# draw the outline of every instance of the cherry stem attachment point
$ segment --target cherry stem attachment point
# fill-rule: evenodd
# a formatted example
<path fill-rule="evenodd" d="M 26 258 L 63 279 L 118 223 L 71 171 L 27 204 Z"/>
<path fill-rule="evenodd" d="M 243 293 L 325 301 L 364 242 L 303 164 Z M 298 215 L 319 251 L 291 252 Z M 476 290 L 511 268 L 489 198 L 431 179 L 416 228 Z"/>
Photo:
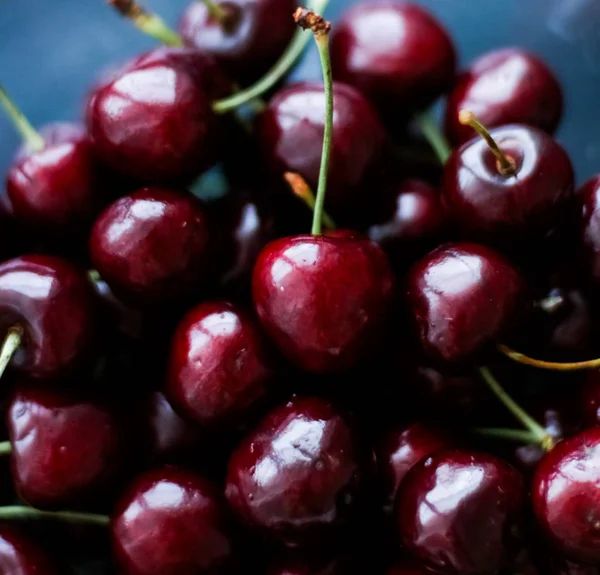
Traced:
<path fill-rule="evenodd" d="M 0 85 L 0 104 L 13 124 L 15 128 L 28 148 L 31 152 L 41 151 L 45 146 L 43 138 L 33 127 L 25 116 L 12 100 L 2 85 Z"/>
<path fill-rule="evenodd" d="M 552 449 L 553 443 L 553 438 L 548 434 L 544 428 L 523 410 L 510 396 L 492 374 L 487 367 L 479 367 L 479 373 L 487 385 L 494 394 L 512 414 L 529 432 L 534 439 L 535 437 L 535 442 L 540 444 L 546 450 Z"/>
<path fill-rule="evenodd" d="M 210 16 L 219 22 L 220 26 L 224 29 L 226 29 L 229 22 L 229 16 L 226 9 L 225 9 L 217 3 L 212 0 L 200 0 L 205 6 Z"/>
<path fill-rule="evenodd" d="M 508 358 L 518 363 L 542 369 L 554 371 L 577 371 L 591 369 L 600 368 L 600 358 L 578 362 L 568 362 L 564 363 L 558 362 L 553 362 L 536 359 L 516 351 L 509 347 L 503 344 L 498 344 L 497 349 Z"/>
<path fill-rule="evenodd" d="M 445 137 L 434 122 L 430 114 L 428 113 L 416 115 L 415 120 L 421 132 L 435 153 L 442 165 L 445 164 L 452 151 L 451 147 Z"/>
<path fill-rule="evenodd" d="M 46 511 L 42 511 L 34 508 L 23 506 L 2 506 L 0 509 L 0 520 L 10 520 L 14 519 L 18 520 L 37 519 L 48 519 L 61 521 L 74 524 L 83 524 L 103 526 L 108 526 L 109 522 L 109 517 L 104 515 L 67 511 L 60 511 L 56 512 Z"/>
<path fill-rule="evenodd" d="M 108 3 L 112 6 L 124 17 L 131 21 L 139 30 L 168 46 L 177 47 L 183 47 L 183 42 L 179 34 L 169 27 L 159 16 L 148 11 L 133 0 L 108 0 Z"/>
<path fill-rule="evenodd" d="M 272 88 L 291 68 L 302 54 L 310 39 L 307 35 L 303 34 L 302 30 L 298 30 L 291 42 L 275 65 L 259 80 L 251 86 L 224 99 L 218 100 L 213 103 L 213 111 L 218 114 L 224 114 L 228 113 L 260 96 Z M 311 9 L 318 13 L 322 13 L 330 0 L 313 0 L 311 4 Z"/>
<path fill-rule="evenodd" d="M 514 160 L 502 152 L 497 143 L 485 127 L 476 117 L 471 111 L 465 110 L 459 111 L 459 122 L 463 125 L 471 127 L 476 132 L 484 139 L 497 160 L 497 168 L 501 175 L 508 176 L 513 175 L 516 171 L 516 166 Z"/>
<path fill-rule="evenodd" d="M 491 437 L 505 440 L 528 444 L 533 444 L 538 443 L 538 438 L 531 431 L 503 428 L 474 428 L 472 431 L 477 434 L 487 437 Z"/>
<path fill-rule="evenodd" d="M 3 456 L 8 455 L 12 453 L 12 446 L 10 442 L 11 441 L 3 441 L 5 442 L 0 442 L 0 456 Z"/>
<path fill-rule="evenodd" d="M 325 97 L 325 110 L 324 131 L 322 151 L 317 193 L 315 204 L 311 233 L 315 235 L 321 235 L 322 222 L 330 161 L 333 130 L 334 98 L 333 91 L 333 82 L 329 49 L 329 32 L 331 28 L 331 24 L 318 14 L 311 10 L 299 6 L 294 15 L 294 21 L 303 29 L 312 31 L 318 50 L 322 68 Z"/>
<path fill-rule="evenodd" d="M 299 198 L 312 210 L 314 210 L 316 201 L 312 190 L 306 181 L 300 174 L 292 172 L 285 172 L 284 178 L 290 187 L 293 193 Z M 336 224 L 324 209 L 322 217 L 322 220 L 325 227 L 331 230 L 336 229 Z"/>
<path fill-rule="evenodd" d="M 18 326 L 14 326 L 9 329 L 4 341 L 0 350 L 0 376 L 1 378 L 6 368 L 12 357 L 21 344 L 23 335 L 22 327 Z"/>

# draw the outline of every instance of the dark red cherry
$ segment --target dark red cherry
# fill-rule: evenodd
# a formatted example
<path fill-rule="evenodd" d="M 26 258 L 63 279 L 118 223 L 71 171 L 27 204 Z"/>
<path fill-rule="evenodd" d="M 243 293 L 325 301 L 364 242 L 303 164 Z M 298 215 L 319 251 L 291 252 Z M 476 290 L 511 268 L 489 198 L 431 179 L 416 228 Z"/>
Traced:
<path fill-rule="evenodd" d="M 232 535 L 223 504 L 216 489 L 207 480 L 193 472 L 178 467 L 167 467 L 148 471 L 137 478 L 120 500 L 111 518 L 111 534 L 116 563 L 122 573 L 130 575 L 215 575 L 224 573 L 232 558 L 233 552 Z"/>
<path fill-rule="evenodd" d="M 274 65 L 290 42 L 295 30 L 295 26 L 292 15 L 297 5 L 296 0 L 212 0 L 222 15 L 218 17 L 213 16 L 203 2 L 191 2 L 180 20 L 178 29 L 186 45 L 195 48 L 214 57 L 231 78 L 244 85 L 258 80 Z"/>
<path fill-rule="evenodd" d="M 425 109 L 453 85 L 456 65 L 456 54 L 451 38 L 438 21 L 428 12 L 420 6 L 399 0 L 377 0 L 352 7 L 333 28 L 331 47 L 332 68 L 335 79 L 350 84 L 362 92 L 388 117 L 406 119 L 416 111 Z"/>
<path fill-rule="evenodd" d="M 447 432 L 435 427 L 430 424 L 417 422 L 406 426 L 400 426 L 386 434 L 377 450 L 377 460 L 383 483 L 385 497 L 384 502 L 386 509 L 391 510 L 395 499 L 398 487 L 403 479 L 411 468 L 422 459 L 438 451 L 451 448 L 455 442 L 451 435 Z"/>
<path fill-rule="evenodd" d="M 104 162 L 114 169 L 132 178 L 151 184 L 169 184 L 189 181 L 212 165 L 216 159 L 219 146 L 218 121 L 211 108 L 212 100 L 224 94 L 218 70 L 211 58 L 196 50 L 187 49 L 159 48 L 132 61 L 95 90 L 88 103 L 87 114 L 88 129 L 95 151 Z"/>
<path fill-rule="evenodd" d="M 551 575 L 600 575 L 600 566 L 578 563 L 562 558 L 555 561 L 552 566 Z"/>
<path fill-rule="evenodd" d="M 308 235 L 279 239 L 267 245 L 260 254 L 254 270 L 252 289 L 255 308 L 262 325 L 271 339 L 289 360 L 305 371 L 320 373 L 344 370 L 356 365 L 369 349 L 376 345 L 384 327 L 392 302 L 394 282 L 388 261 L 382 250 L 373 242 L 361 236 L 312 236 Z"/>
<path fill-rule="evenodd" d="M 329 168 L 326 207 L 339 224 L 346 225 L 347 221 L 364 220 L 365 206 L 371 202 L 364 202 L 363 193 L 376 193 L 374 181 L 381 171 L 386 141 L 386 134 L 374 111 L 364 97 L 352 87 L 338 83 L 334 83 L 334 104 L 333 137 L 331 151 L 331 163 Z M 285 172 L 298 172 L 316 191 L 320 168 L 324 129 L 325 101 L 323 84 L 299 83 L 286 87 L 277 93 L 259 119 L 257 127 L 257 136 L 262 155 L 275 181 L 280 184 Z M 288 207 L 286 200 L 293 195 L 285 187 L 276 200 Z M 308 211 L 299 201 L 292 198 L 296 210 Z M 289 209 L 283 212 L 289 214 Z"/>
<path fill-rule="evenodd" d="M 503 256 L 491 249 L 481 245 L 465 243 L 452 243 L 439 247 L 414 265 L 407 278 L 407 300 L 411 317 L 415 324 L 422 349 L 433 361 L 456 362 L 468 359 L 501 335 L 519 319 L 524 308 L 525 283 L 519 272 Z"/>
<path fill-rule="evenodd" d="M 110 496 L 130 454 L 131 442 L 120 414 L 113 406 L 98 399 L 65 393 L 40 387 L 20 386 L 9 404 L 7 420 L 12 450 L 12 467 L 15 486 L 21 498 L 33 506 L 43 509 L 68 509 L 74 507 L 96 507 Z"/>
<path fill-rule="evenodd" d="M 394 266 L 401 269 L 439 244 L 446 234 L 447 220 L 445 210 L 442 204 L 440 194 L 432 185 L 420 180 L 405 180 L 395 187 L 392 194 L 386 197 L 381 208 L 381 213 L 376 222 L 368 230 L 367 235 L 381 246 Z"/>
<path fill-rule="evenodd" d="M 460 145 L 473 138 L 473 134 L 470 128 L 461 124 L 458 118 L 459 112 L 464 109 L 472 111 L 482 123 L 491 128 L 509 124 L 525 124 L 534 126 L 550 134 L 555 131 L 561 119 L 563 107 L 563 96 L 560 84 L 555 75 L 539 57 L 515 47 L 492 51 L 479 57 L 460 75 L 456 84 L 449 96 L 446 109 L 445 128 L 446 134 L 453 145 Z"/>
<path fill-rule="evenodd" d="M 556 231 L 567 220 L 566 215 L 574 206 L 574 174 L 570 160 L 565 150 L 551 137 L 539 129 L 523 125 L 512 125 L 490 130 L 491 135 L 513 168 L 504 170 L 483 138 L 475 138 L 453 152 L 445 166 L 442 192 L 444 201 L 450 215 L 460 230 L 466 235 L 479 237 L 501 244 L 516 244 L 523 250 L 524 238 L 542 239 Z"/>
<path fill-rule="evenodd" d="M 533 480 L 531 489 L 534 512 L 540 526 L 556 551 L 575 561 L 596 564 L 600 562 L 600 427 L 593 427 L 559 443 L 539 461 Z"/>
<path fill-rule="evenodd" d="M 579 231 L 581 240 L 581 253 L 583 268 L 583 272 L 596 283 L 600 283 L 600 176 L 596 176 L 585 183 L 578 192 L 577 195 L 582 204 L 580 227 Z"/>
<path fill-rule="evenodd" d="M 214 231 L 206 211 L 200 201 L 188 194 L 160 188 L 145 188 L 118 200 L 106 208 L 96 221 L 90 237 L 90 255 L 94 266 L 101 276 L 118 296 L 138 304 L 164 302 L 194 293 L 214 281 L 217 243 L 214 236 Z"/>
<path fill-rule="evenodd" d="M 271 386 L 274 375 L 272 358 L 257 324 L 249 315 L 234 305 L 224 301 L 204 302 L 187 313 L 178 326 L 172 341 L 167 380 L 167 393 L 175 408 L 202 426 L 217 426 L 230 425 L 243 417 L 264 400 Z"/>
<path fill-rule="evenodd" d="M 525 505 L 525 487 L 521 475 L 506 462 L 490 454 L 456 450 L 439 452 L 413 466 L 403 481 L 398 492 L 395 511 L 399 536 L 406 549 L 424 562 L 431 569 L 452 575 L 495 575 L 511 562 L 518 548 L 520 527 Z"/>
<path fill-rule="evenodd" d="M 53 558 L 35 542 L 15 527 L 4 524 L 0 526 L 0 573 L 7 575 L 59 575 L 60 571 Z"/>
<path fill-rule="evenodd" d="M 11 327 L 23 330 L 21 344 L 13 355 L 10 364 L 14 370 L 34 378 L 50 378 L 68 371 L 83 360 L 89 350 L 94 328 L 92 302 L 89 286 L 83 273 L 64 260 L 47 256 L 28 255 L 0 263 L 0 333 L 5 334 Z"/>
<path fill-rule="evenodd" d="M 334 406 L 322 399 L 307 397 L 295 398 L 268 414 L 254 431 L 249 434 L 233 453 L 229 462 L 226 485 L 226 496 L 232 509 L 245 524 L 263 534 L 291 546 L 319 543 L 343 526 L 356 508 L 364 478 L 361 453 L 349 423 Z"/>

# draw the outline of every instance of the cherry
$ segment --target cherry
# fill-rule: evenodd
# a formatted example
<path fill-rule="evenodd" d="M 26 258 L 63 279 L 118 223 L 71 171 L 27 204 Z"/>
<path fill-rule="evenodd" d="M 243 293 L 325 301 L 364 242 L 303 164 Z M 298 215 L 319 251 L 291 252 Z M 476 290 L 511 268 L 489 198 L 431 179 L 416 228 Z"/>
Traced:
<path fill-rule="evenodd" d="M 492 51 L 477 58 L 465 72 L 461 74 L 448 98 L 445 120 L 445 131 L 450 141 L 455 145 L 461 145 L 472 138 L 472 132 L 458 121 L 459 112 L 463 109 L 471 110 L 486 126 L 493 128 L 508 124 L 525 124 L 536 127 L 550 134 L 555 131 L 561 119 L 563 107 L 563 96 L 560 84 L 554 74 L 542 60 L 532 54 L 516 48 L 509 48 Z"/>
<path fill-rule="evenodd" d="M 395 186 L 390 197 L 386 197 L 381 208 L 381 214 L 375 223 L 368 230 L 367 235 L 381 246 L 397 269 L 401 269 L 439 244 L 446 234 L 447 220 L 444 207 L 442 205 L 439 192 L 429 184 L 420 180 L 406 180 Z"/>
<path fill-rule="evenodd" d="M 234 451 L 229 462 L 225 493 L 231 507 L 246 525 L 289 546 L 313 544 L 334 533 L 345 524 L 356 508 L 364 477 L 364 470 L 361 466 L 361 454 L 350 425 L 336 408 L 324 400 L 313 397 L 296 398 L 269 413 L 254 431 L 250 433 Z"/>
<path fill-rule="evenodd" d="M 401 483 L 396 502 L 396 518 L 399 536 L 409 552 L 420 558 L 430 569 L 464 575 L 494 575 L 509 564 L 518 548 L 520 537 L 519 532 L 525 506 L 525 487 L 521 475 L 506 462 L 490 454 L 467 451 L 451 450 L 438 452 L 414 465 Z"/>
<path fill-rule="evenodd" d="M 162 188 L 145 188 L 118 200 L 106 208 L 94 225 L 90 238 L 90 254 L 94 266 L 116 295 L 130 301 L 143 304 L 166 301 L 188 295 L 204 287 L 212 280 L 216 259 L 216 242 L 213 229 L 203 205 L 193 196 Z"/>
<path fill-rule="evenodd" d="M 233 553 L 232 532 L 221 500 L 215 488 L 207 480 L 193 472 L 177 467 L 167 467 L 148 471 L 137 478 L 122 497 L 111 518 L 111 534 L 116 562 L 121 572 L 131 575 L 179 575 L 185 573 L 203 575 L 223 573 L 231 562 Z"/>
<path fill-rule="evenodd" d="M 581 240 L 581 249 L 579 250 L 582 255 L 582 262 L 584 266 L 584 272 L 596 283 L 600 282 L 600 176 L 596 176 L 585 183 L 577 195 L 582 203 L 582 207 L 579 232 Z"/>
<path fill-rule="evenodd" d="M 560 559 L 553 564 L 552 567 L 551 575 L 598 575 L 600 572 L 600 568 L 595 565 L 586 565 L 574 562 L 564 559 Z"/>
<path fill-rule="evenodd" d="M 487 132 L 470 112 L 462 112 L 460 121 L 475 128 L 484 137 L 470 141 L 452 153 L 445 166 L 443 188 L 443 198 L 450 214 L 458 227 L 467 235 L 476 236 L 501 244 L 517 244 L 521 250 L 525 239 L 540 240 L 556 232 L 567 219 L 565 215 L 574 206 L 574 175 L 570 160 L 564 149 L 548 135 L 537 128 L 521 125 L 506 126 Z"/>
<path fill-rule="evenodd" d="M 377 459 L 383 482 L 385 498 L 385 508 L 391 511 L 399 485 L 411 468 L 419 461 L 435 452 L 453 447 L 454 439 L 446 432 L 427 423 L 418 422 L 405 426 L 399 426 L 386 434 L 377 451 Z"/>
<path fill-rule="evenodd" d="M 228 0 L 224 2 L 212 0 L 193 1 L 183 14 L 178 27 L 185 45 L 198 49 L 212 56 L 232 78 L 244 85 L 257 80 L 270 70 L 291 41 L 295 30 L 292 15 L 297 5 L 296 0 Z"/>
<path fill-rule="evenodd" d="M 35 542 L 22 533 L 21 531 L 11 526 L 4 524 L 0 526 L 0 572 L 7 575 L 58 575 L 60 571 L 53 558 Z"/>
<path fill-rule="evenodd" d="M 512 327 L 519 318 L 524 307 L 525 283 L 518 271 L 503 256 L 491 249 L 481 245 L 465 243 L 454 243 L 441 246 L 416 263 L 407 276 L 407 299 L 411 317 L 415 324 L 423 351 L 434 361 L 457 362 L 468 359 Z"/>
<path fill-rule="evenodd" d="M 365 218 L 365 203 L 362 196 L 374 188 L 373 182 L 381 174 L 386 145 L 386 135 L 383 127 L 365 98 L 353 88 L 337 82 L 334 86 L 334 122 L 331 150 L 331 164 L 328 174 L 327 210 L 339 224 L 346 225 Z M 258 119 L 257 136 L 262 156 L 276 182 L 280 182 L 285 172 L 296 172 L 306 179 L 309 185 L 314 188 L 319 180 L 321 145 L 324 135 L 325 95 L 323 85 L 311 83 L 298 83 L 283 88 L 272 98 L 263 114 Z M 298 212 L 298 203 L 285 188 L 273 200 L 281 205 L 280 211 L 286 214 Z"/>
<path fill-rule="evenodd" d="M 93 331 L 93 319 L 92 298 L 84 275 L 69 263 L 60 259 L 47 256 L 27 255 L 0 263 L 0 310 L 2 314 L 0 333 L 8 333 L 0 358 L 0 373 L 9 361 L 14 370 L 33 378 L 45 379 L 57 376 L 70 370 L 84 359 L 90 347 Z"/>
<path fill-rule="evenodd" d="M 203 426 L 223 426 L 239 420 L 265 399 L 274 378 L 273 362 L 258 327 L 250 316 L 234 305 L 224 301 L 204 302 L 191 310 L 178 326 L 172 341 L 167 383 L 167 392 L 174 406 L 189 418 Z"/>
<path fill-rule="evenodd" d="M 600 563 L 600 555 L 598 543 L 600 538 L 597 504 L 600 494 L 599 488 L 600 428 L 593 427 L 559 443 L 548 453 L 540 461 L 533 479 L 531 489 L 534 513 L 542 529 L 556 550 L 573 560 L 585 563 Z"/>
<path fill-rule="evenodd" d="M 364 4 L 360 4 L 347 11 L 335 28 L 332 39 L 332 64 L 335 79 L 352 85 L 365 94 L 386 117 L 406 119 L 416 111 L 425 109 L 452 86 L 456 67 L 456 55 L 452 41 L 448 34 L 432 15 L 421 7 L 407 2 L 392 0 L 378 0 Z"/>
<path fill-rule="evenodd" d="M 7 420 L 12 448 L 12 466 L 14 482 L 19 495 L 30 504 L 41 509 L 55 509 L 96 506 L 105 501 L 115 487 L 130 453 L 131 444 L 121 414 L 107 402 L 78 394 L 68 394 L 45 388 L 22 385 L 18 387 L 9 405 Z"/>
<path fill-rule="evenodd" d="M 193 49 L 160 48 L 136 58 L 97 88 L 88 103 L 87 114 L 88 129 L 95 151 L 104 162 L 116 170 L 132 178 L 155 185 L 187 182 L 212 165 L 217 158 L 219 145 L 218 121 L 211 108 L 212 100 L 229 92 L 226 82 L 222 78 L 212 59 Z"/>

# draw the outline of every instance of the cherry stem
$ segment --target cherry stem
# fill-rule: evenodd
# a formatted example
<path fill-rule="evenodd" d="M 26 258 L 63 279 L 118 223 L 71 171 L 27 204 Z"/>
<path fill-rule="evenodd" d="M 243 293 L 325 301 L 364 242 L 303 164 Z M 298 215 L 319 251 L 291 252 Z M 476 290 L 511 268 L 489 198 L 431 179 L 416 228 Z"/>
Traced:
<path fill-rule="evenodd" d="M 0 83 L 0 103 L 27 147 L 32 152 L 41 151 L 45 146 L 43 138 L 33 127 L 25 116 L 9 96 L 4 88 Z"/>
<path fill-rule="evenodd" d="M 280 58 L 270 70 L 259 80 L 251 86 L 224 99 L 218 100 L 213 103 L 213 109 L 216 114 L 224 114 L 228 113 L 260 96 L 272 88 L 281 78 L 285 76 L 290 69 L 302 54 L 310 39 L 307 35 L 303 34 L 302 30 L 298 30 L 291 42 Z M 322 13 L 330 0 L 313 0 L 311 4 L 311 9 L 318 13 Z"/>
<path fill-rule="evenodd" d="M 228 26 L 229 16 L 227 12 L 223 7 L 216 3 L 211 0 L 200 0 L 205 6 L 210 16 L 217 20 L 224 30 Z"/>
<path fill-rule="evenodd" d="M 3 456 L 8 455 L 12 453 L 12 447 L 10 441 L 3 441 L 5 442 L 0 442 L 0 456 Z"/>
<path fill-rule="evenodd" d="M 179 34 L 172 29 L 157 15 L 148 11 L 133 0 L 108 0 L 108 3 L 114 7 L 122 16 L 130 20 L 139 30 L 168 46 L 177 47 L 183 47 L 183 42 Z"/>
<path fill-rule="evenodd" d="M 506 176 L 515 174 L 515 162 L 504 154 L 485 126 L 481 123 L 471 111 L 465 110 L 459 111 L 459 121 L 462 125 L 469 126 L 479 134 L 484 139 L 497 160 L 497 166 L 500 173 Z"/>
<path fill-rule="evenodd" d="M 516 351 L 509 347 L 503 344 L 498 344 L 497 349 L 510 359 L 518 363 L 542 369 L 554 371 L 576 371 L 599 368 L 600 366 L 600 358 L 578 362 L 568 362 L 564 363 L 558 362 L 553 362 L 536 359 Z"/>
<path fill-rule="evenodd" d="M 532 431 L 502 428 L 476 428 L 471 431 L 479 435 L 524 443 L 529 444 L 538 443 L 538 437 L 531 432 Z"/>
<path fill-rule="evenodd" d="M 433 120 L 430 114 L 426 113 L 417 115 L 415 119 L 421 132 L 434 151 L 440 162 L 443 166 L 445 164 L 452 151 L 452 150 L 448 142 Z"/>
<path fill-rule="evenodd" d="M 92 270 L 88 270 L 87 275 L 89 280 L 93 283 L 96 283 L 102 280 L 99 272 L 94 269 L 90 269 Z"/>
<path fill-rule="evenodd" d="M 531 434 L 535 438 L 535 442 L 538 443 L 546 450 L 550 449 L 553 445 L 553 440 L 543 427 L 524 411 L 510 396 L 492 374 L 487 367 L 480 367 L 478 371 L 490 389 L 496 396 L 513 415 Z"/>
<path fill-rule="evenodd" d="M 0 520 L 19 519 L 53 519 L 63 521 L 68 523 L 107 526 L 109 523 L 109 517 L 104 515 L 67 511 L 60 511 L 56 512 L 46 511 L 42 511 L 34 508 L 23 506 L 4 506 L 0 508 Z"/>
<path fill-rule="evenodd" d="M 295 195 L 301 199 L 311 210 L 314 210 L 316 201 L 312 190 L 306 181 L 300 174 L 292 172 L 285 172 L 284 178 Z M 336 229 L 336 225 L 332 218 L 323 209 L 322 220 L 325 227 L 332 230 Z"/>
<path fill-rule="evenodd" d="M 7 366 L 15 352 L 19 347 L 22 341 L 23 332 L 21 326 L 14 326 L 9 329 L 5 339 L 0 350 L 0 378 L 1 378 Z"/>

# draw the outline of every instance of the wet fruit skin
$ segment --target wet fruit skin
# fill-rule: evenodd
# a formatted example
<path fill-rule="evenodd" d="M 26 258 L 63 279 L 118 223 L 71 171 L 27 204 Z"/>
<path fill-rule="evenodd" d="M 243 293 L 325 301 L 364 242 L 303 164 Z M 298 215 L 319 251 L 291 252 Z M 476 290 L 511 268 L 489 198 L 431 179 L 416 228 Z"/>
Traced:
<path fill-rule="evenodd" d="M 0 263 L 0 310 L 2 317 L 0 324 L 0 333 L 5 334 L 10 327 L 19 326 L 23 329 L 24 338 L 21 345 L 12 357 L 10 365 L 14 370 L 33 378 L 45 379 L 57 376 L 70 370 L 84 359 L 89 350 L 94 328 L 94 312 L 92 308 L 92 298 L 84 274 L 66 261 L 49 256 L 27 255 Z"/>
<path fill-rule="evenodd" d="M 435 100 L 453 86 L 456 63 L 456 54 L 451 38 L 435 18 L 420 6 L 399 0 L 378 0 L 373 2 L 361 3 L 348 10 L 332 29 L 331 54 L 334 78 L 352 85 L 366 95 L 379 111 L 392 120 L 400 118 L 405 120 L 416 111 L 425 109 Z"/>
<path fill-rule="evenodd" d="M 228 0 L 217 4 L 228 14 L 227 24 L 223 25 L 220 21 L 210 15 L 205 5 L 200 2 L 192 2 L 181 17 L 178 28 L 185 44 L 212 56 L 223 68 L 231 78 L 244 85 L 258 80 L 274 65 L 290 42 L 296 28 L 292 16 L 297 4 L 295 0 Z"/>
<path fill-rule="evenodd" d="M 392 304 L 394 281 L 386 256 L 376 244 L 362 236 L 342 235 L 335 236 L 298 236 L 280 239 L 268 244 L 260 254 L 254 269 L 252 287 L 254 306 L 262 326 L 282 353 L 302 370 L 317 373 L 326 373 L 351 368 L 373 347 L 381 336 Z"/>
<path fill-rule="evenodd" d="M 236 306 L 223 300 L 203 303 L 189 311 L 178 327 L 173 338 L 167 380 L 167 392 L 175 408 L 203 427 L 231 425 L 244 418 L 264 400 L 274 380 L 273 359 L 257 324 L 251 316 Z"/>
<path fill-rule="evenodd" d="M 116 562 L 121 571 L 130 575 L 179 575 L 185 573 L 201 575 L 214 575 L 225 573 L 232 559 L 233 553 L 232 533 L 224 506 L 215 487 L 202 477 L 192 472 L 176 467 L 165 467 L 145 472 L 136 479 L 119 501 L 111 518 L 110 530 Z"/>
<path fill-rule="evenodd" d="M 217 243 L 214 230 L 208 214 L 202 203 L 188 193 L 162 188 L 145 188 L 119 199 L 105 209 L 96 221 L 92 230 L 89 243 L 90 255 L 94 266 L 102 278 L 119 297 L 138 306 L 155 302 L 163 302 L 185 296 L 204 288 L 211 280 L 215 267 Z"/>
<path fill-rule="evenodd" d="M 452 575 L 495 575 L 510 564 L 520 544 L 519 529 L 525 509 L 525 484 L 519 473 L 506 462 L 490 454 L 469 451 L 451 450 L 439 452 L 413 466 L 401 484 L 396 501 L 395 516 L 400 539 L 410 553 L 419 558 L 430 568 Z"/>
<path fill-rule="evenodd" d="M 592 427 L 557 444 L 539 463 L 534 476 L 531 489 L 534 512 L 538 522 L 553 548 L 568 558 L 578 562 L 596 564 L 600 563 L 600 522 L 599 511 L 600 489 L 598 485 L 600 481 L 600 427 Z"/>
<path fill-rule="evenodd" d="M 521 319 L 521 313 L 525 308 L 525 282 L 517 270 L 499 253 L 482 245 L 465 243 L 452 243 L 441 246 L 416 263 L 409 272 L 406 284 L 408 309 L 415 325 L 422 350 L 435 362 L 450 363 L 460 362 L 472 357 Z"/>
<path fill-rule="evenodd" d="M 318 544 L 344 526 L 355 509 L 364 478 L 359 447 L 356 443 L 350 425 L 332 405 L 324 400 L 312 397 L 296 398 L 270 412 L 254 431 L 250 433 L 234 451 L 229 462 L 225 493 L 230 506 L 239 518 L 250 528 L 265 536 L 292 547 Z"/>
<path fill-rule="evenodd" d="M 554 133 L 561 119 L 563 108 L 563 94 L 559 81 L 543 61 L 534 55 L 517 48 L 510 48 L 492 51 L 477 58 L 466 71 L 461 74 L 448 97 L 445 120 L 445 132 L 451 143 L 456 146 L 467 142 L 474 136 L 471 128 L 460 123 L 458 118 L 459 112 L 463 109 L 472 111 L 488 129 L 509 124 L 525 124 L 534 126 L 550 134 Z"/>
<path fill-rule="evenodd" d="M 52 558 L 36 543 L 15 527 L 7 524 L 0 525 L 0 572 L 7 575 L 59 575 L 59 570 L 58 566 Z"/>

